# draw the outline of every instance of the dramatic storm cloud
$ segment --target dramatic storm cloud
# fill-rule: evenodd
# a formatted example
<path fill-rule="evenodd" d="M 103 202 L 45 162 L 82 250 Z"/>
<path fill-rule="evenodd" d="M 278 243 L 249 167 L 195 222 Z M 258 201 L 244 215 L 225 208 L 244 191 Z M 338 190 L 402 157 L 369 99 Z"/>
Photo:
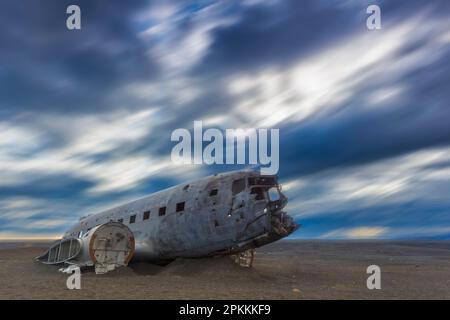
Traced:
<path fill-rule="evenodd" d="M 293 236 L 308 238 L 450 238 L 450 72 L 450 6 L 448 1 L 296 1 L 116 1 L 6 0 L 0 7 L 0 238 L 55 237 L 81 216 L 102 210 L 188 180 L 223 171 L 246 168 L 242 166 L 175 165 L 170 161 L 171 133 L 176 128 L 192 128 L 193 120 L 201 120 L 208 126 L 222 128 L 280 128 L 280 179 L 290 200 L 287 210 L 304 226 Z M 82 10 L 82 29 L 71 31 L 66 28 L 66 6 L 76 3 Z M 382 30 L 368 30 L 366 7 L 374 2 L 382 8 Z"/>

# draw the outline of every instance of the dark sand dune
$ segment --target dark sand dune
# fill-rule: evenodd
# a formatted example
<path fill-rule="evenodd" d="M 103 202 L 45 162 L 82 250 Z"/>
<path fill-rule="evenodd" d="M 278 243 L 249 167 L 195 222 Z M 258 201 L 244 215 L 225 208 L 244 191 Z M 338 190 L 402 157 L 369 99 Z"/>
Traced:
<path fill-rule="evenodd" d="M 122 268 L 103 275 L 97 275 L 89 270 L 82 273 L 81 290 L 67 290 L 66 285 L 67 275 L 58 272 L 58 267 L 42 265 L 32 259 L 44 250 L 33 243 L 14 248 L 10 246 L 0 250 L 0 299 L 7 299 L 274 299 L 450 299 L 450 241 L 424 242 L 389 242 L 385 241 L 373 242 L 319 241 L 282 241 L 258 249 L 252 269 L 240 267 L 227 257 L 200 259 L 180 259 L 164 267 L 145 263 L 132 264 L 129 268 Z M 380 265 L 382 272 L 382 290 L 367 290 L 366 285 L 366 267 L 372 264 Z"/>

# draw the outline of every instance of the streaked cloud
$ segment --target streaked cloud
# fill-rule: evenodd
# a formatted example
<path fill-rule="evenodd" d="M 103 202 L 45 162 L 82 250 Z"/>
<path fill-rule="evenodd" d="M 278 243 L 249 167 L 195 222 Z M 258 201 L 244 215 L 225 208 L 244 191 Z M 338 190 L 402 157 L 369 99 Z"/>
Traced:
<path fill-rule="evenodd" d="M 376 1 L 383 9 L 383 29 L 375 32 L 365 29 L 366 1 L 178 1 L 110 1 L 107 8 L 91 1 L 79 0 L 84 13 L 83 30 L 69 35 L 60 25 L 68 1 L 49 1 L 44 5 L 25 0 L 20 4 L 5 2 L 0 9 L 0 80 L 3 84 L 0 91 L 0 238 L 56 236 L 80 216 L 105 209 L 187 180 L 239 167 L 177 166 L 170 162 L 170 133 L 177 128 L 191 128 L 194 120 L 202 120 L 205 125 L 223 128 L 280 127 L 280 179 L 290 200 L 288 210 L 304 225 L 295 236 L 337 238 L 377 238 L 450 237 L 448 212 L 449 208 L 450 129 L 449 125 L 450 39 L 449 7 L 446 1 Z"/>
<path fill-rule="evenodd" d="M 376 239 L 381 237 L 386 234 L 389 230 L 388 228 L 380 227 L 356 227 L 358 228 L 341 229 L 332 231 L 322 236 L 322 238 L 335 238 L 356 239 Z"/>
<path fill-rule="evenodd" d="M 399 204 L 418 199 L 441 203 L 450 204 L 447 194 L 449 186 L 447 176 L 448 167 L 440 167 L 439 164 L 446 162 L 450 156 L 450 151 L 448 147 L 419 151 L 414 153 L 364 165 L 347 168 L 339 168 L 322 172 L 290 181 L 284 189 L 288 195 L 298 195 L 289 204 L 290 213 L 303 218 L 312 215 L 327 215 L 331 212 L 343 212 L 360 208 L 369 208 L 376 205 Z M 442 191 L 442 184 L 446 186 Z"/>
<path fill-rule="evenodd" d="M 429 23 L 424 16 L 418 16 L 387 27 L 384 31 L 377 33 L 359 32 L 333 44 L 328 48 L 312 54 L 285 68 L 275 68 L 233 76 L 229 81 L 229 91 L 236 96 L 237 104 L 234 109 L 237 118 L 243 118 L 253 126 L 272 126 L 287 125 L 291 122 L 298 122 L 313 117 L 324 117 L 342 107 L 361 110 L 374 104 L 380 105 L 397 96 L 409 94 L 405 85 L 389 85 L 390 82 L 398 83 L 404 75 L 419 69 L 436 61 L 444 55 L 449 53 L 449 48 L 435 39 L 442 31 L 450 28 L 447 18 Z M 400 53 L 401 50 L 418 41 L 423 41 L 422 46 L 407 53 Z M 359 105 L 351 108 L 351 102 L 357 94 L 368 101 L 361 101 Z"/>

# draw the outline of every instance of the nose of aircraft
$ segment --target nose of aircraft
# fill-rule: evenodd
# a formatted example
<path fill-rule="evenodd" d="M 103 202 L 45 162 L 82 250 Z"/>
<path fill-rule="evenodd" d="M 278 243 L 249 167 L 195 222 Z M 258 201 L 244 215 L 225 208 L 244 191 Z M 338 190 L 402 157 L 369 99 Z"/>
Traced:
<path fill-rule="evenodd" d="M 300 226 L 299 224 L 295 223 L 294 219 L 290 216 L 284 211 L 281 210 L 286 206 L 288 202 L 288 198 L 279 190 L 279 200 L 269 202 L 268 207 L 271 213 L 271 219 L 273 230 L 278 234 L 283 237 L 287 236 L 297 230 Z"/>

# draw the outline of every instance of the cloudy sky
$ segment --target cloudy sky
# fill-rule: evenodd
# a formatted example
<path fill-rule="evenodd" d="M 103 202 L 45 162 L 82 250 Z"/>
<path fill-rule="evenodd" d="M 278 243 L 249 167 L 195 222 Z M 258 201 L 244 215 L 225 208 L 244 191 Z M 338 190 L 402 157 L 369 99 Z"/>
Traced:
<path fill-rule="evenodd" d="M 171 148 L 170 133 L 177 128 L 192 128 L 194 120 L 201 120 L 208 126 L 220 128 L 280 128 L 280 179 L 290 200 L 288 210 L 303 226 L 293 237 L 330 239 L 381 238 L 450 238 L 450 1 L 278 0 L 211 1 L 7 0 L 0 3 L 0 239 L 57 237 L 81 216 L 99 211 L 185 181 L 246 166 L 174 165 L 170 159 Z M 70 31 L 66 28 L 66 7 L 77 3 L 81 9 L 82 30 Z M 370 4 L 379 4 L 382 15 L 382 30 L 368 30 L 366 8 Z"/>

